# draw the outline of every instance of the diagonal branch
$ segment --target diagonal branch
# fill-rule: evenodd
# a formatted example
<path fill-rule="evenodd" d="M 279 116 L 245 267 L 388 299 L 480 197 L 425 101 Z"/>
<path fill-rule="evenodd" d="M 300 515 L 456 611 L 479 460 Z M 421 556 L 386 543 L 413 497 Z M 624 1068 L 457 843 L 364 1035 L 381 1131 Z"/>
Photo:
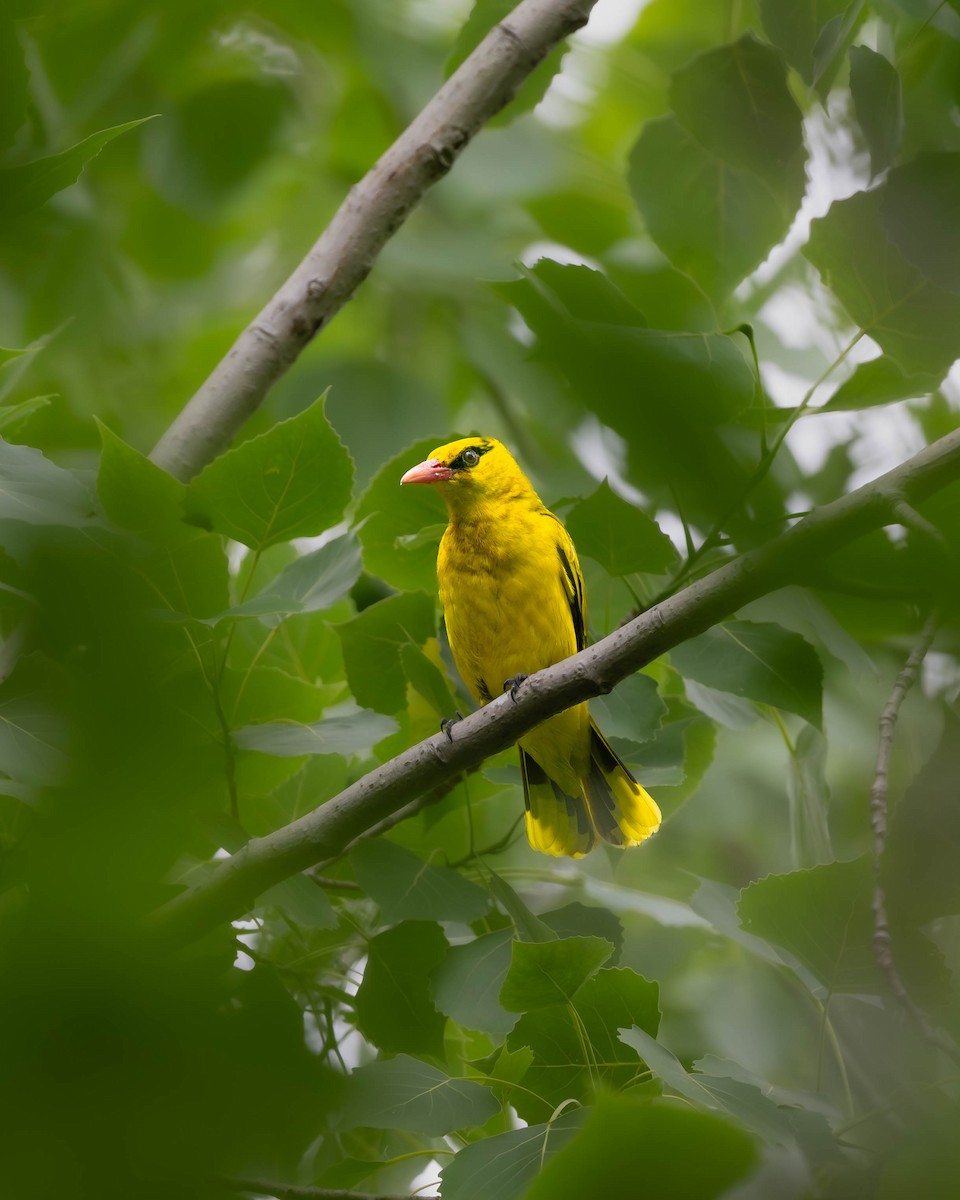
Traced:
<path fill-rule="evenodd" d="M 960 429 L 935 442 L 893 470 L 840 499 L 814 511 L 770 543 L 724 565 L 580 653 L 527 679 L 514 702 L 502 696 L 455 725 L 453 741 L 438 733 L 372 771 L 322 806 L 267 836 L 253 840 L 240 851 L 214 868 L 204 882 L 176 897 L 153 917 L 157 930 L 174 939 L 189 938 L 249 910 L 257 896 L 278 881 L 341 852 L 346 844 L 427 790 L 504 749 L 543 720 L 579 702 L 610 691 L 614 685 L 685 639 L 695 636 L 750 601 L 790 583 L 803 582 L 806 574 L 832 553 L 866 533 L 898 520 L 895 510 L 897 503 L 917 504 L 960 477 Z"/>
<path fill-rule="evenodd" d="M 596 0 L 524 0 L 483 39 L 397 140 L 352 189 L 310 252 L 245 330 L 168 429 L 152 452 L 153 461 L 180 479 L 188 480 L 225 448 L 310 341 L 351 297 L 372 268 L 380 251 L 433 184 L 447 173 L 464 147 L 485 123 L 511 100 L 521 83 L 558 43 L 585 24 Z"/>
<path fill-rule="evenodd" d="M 261 1180 L 245 1179 L 224 1179 L 219 1181 L 222 1187 L 231 1191 L 251 1193 L 260 1196 L 274 1197 L 278 1200 L 411 1200 L 397 1195 L 376 1195 L 341 1189 L 332 1189 L 309 1186 L 299 1186 Z"/>

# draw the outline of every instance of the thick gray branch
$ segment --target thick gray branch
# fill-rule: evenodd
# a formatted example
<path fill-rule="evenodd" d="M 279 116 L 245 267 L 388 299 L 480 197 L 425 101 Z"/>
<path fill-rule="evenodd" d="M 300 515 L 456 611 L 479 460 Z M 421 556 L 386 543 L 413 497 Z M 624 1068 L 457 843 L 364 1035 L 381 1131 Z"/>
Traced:
<path fill-rule="evenodd" d="M 890 472 L 845 497 L 819 509 L 764 546 L 721 567 L 573 657 L 528 678 L 514 702 L 507 694 L 454 725 L 452 741 L 442 734 L 435 735 L 374 770 L 313 812 L 265 837 L 254 840 L 211 872 L 206 881 L 169 902 L 157 915 L 156 922 L 170 937 L 189 937 L 248 910 L 258 895 L 284 878 L 339 853 L 347 843 L 415 797 L 507 747 L 546 718 L 580 701 L 611 691 L 615 684 L 679 643 L 707 629 L 752 600 L 790 583 L 803 583 L 806 573 L 837 549 L 872 530 L 897 521 L 896 506 L 903 502 L 916 504 L 960 477 L 960 430 L 926 448 Z"/>
<path fill-rule="evenodd" d="M 596 0 L 522 0 L 509 16 L 497 25 L 455 72 L 398 139 L 352 189 L 322 235 L 297 268 L 245 330 L 165 433 L 152 452 L 153 461 L 182 480 L 189 479 L 224 449 L 308 343 L 351 297 L 372 267 L 381 249 L 432 185 L 446 174 L 463 148 L 491 117 L 507 104 L 532 70 L 556 44 L 585 24 Z"/>

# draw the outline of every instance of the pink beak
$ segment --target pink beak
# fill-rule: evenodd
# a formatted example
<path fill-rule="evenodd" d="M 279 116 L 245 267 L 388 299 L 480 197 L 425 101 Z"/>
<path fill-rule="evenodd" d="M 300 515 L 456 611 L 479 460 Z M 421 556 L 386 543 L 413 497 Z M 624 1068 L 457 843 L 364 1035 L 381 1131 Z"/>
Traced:
<path fill-rule="evenodd" d="M 402 477 L 400 481 L 401 485 L 414 483 L 425 484 L 435 483 L 451 479 L 454 473 L 450 468 L 443 465 L 438 459 L 430 458 L 409 469 Z"/>

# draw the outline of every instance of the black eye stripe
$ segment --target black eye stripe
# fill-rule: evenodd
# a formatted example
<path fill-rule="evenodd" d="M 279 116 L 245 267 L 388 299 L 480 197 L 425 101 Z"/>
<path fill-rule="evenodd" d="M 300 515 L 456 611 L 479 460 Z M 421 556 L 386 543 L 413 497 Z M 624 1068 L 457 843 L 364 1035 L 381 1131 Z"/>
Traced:
<path fill-rule="evenodd" d="M 482 443 L 466 447 L 449 463 L 450 469 L 455 470 L 471 469 L 469 467 L 475 466 L 477 462 L 469 462 L 464 458 L 470 451 L 477 455 L 477 461 L 483 455 L 493 448 L 491 445 Z"/>

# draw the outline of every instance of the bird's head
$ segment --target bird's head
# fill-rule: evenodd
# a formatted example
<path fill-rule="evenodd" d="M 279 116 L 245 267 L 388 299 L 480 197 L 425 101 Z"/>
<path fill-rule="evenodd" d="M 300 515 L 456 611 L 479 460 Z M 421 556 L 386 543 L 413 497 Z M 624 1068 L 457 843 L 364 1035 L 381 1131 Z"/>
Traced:
<path fill-rule="evenodd" d="M 427 459 L 408 470 L 400 480 L 402 485 L 420 483 L 436 485 L 451 511 L 462 511 L 484 502 L 522 490 L 530 491 L 528 482 L 508 450 L 497 439 L 475 436 L 458 440 L 436 448 Z"/>

